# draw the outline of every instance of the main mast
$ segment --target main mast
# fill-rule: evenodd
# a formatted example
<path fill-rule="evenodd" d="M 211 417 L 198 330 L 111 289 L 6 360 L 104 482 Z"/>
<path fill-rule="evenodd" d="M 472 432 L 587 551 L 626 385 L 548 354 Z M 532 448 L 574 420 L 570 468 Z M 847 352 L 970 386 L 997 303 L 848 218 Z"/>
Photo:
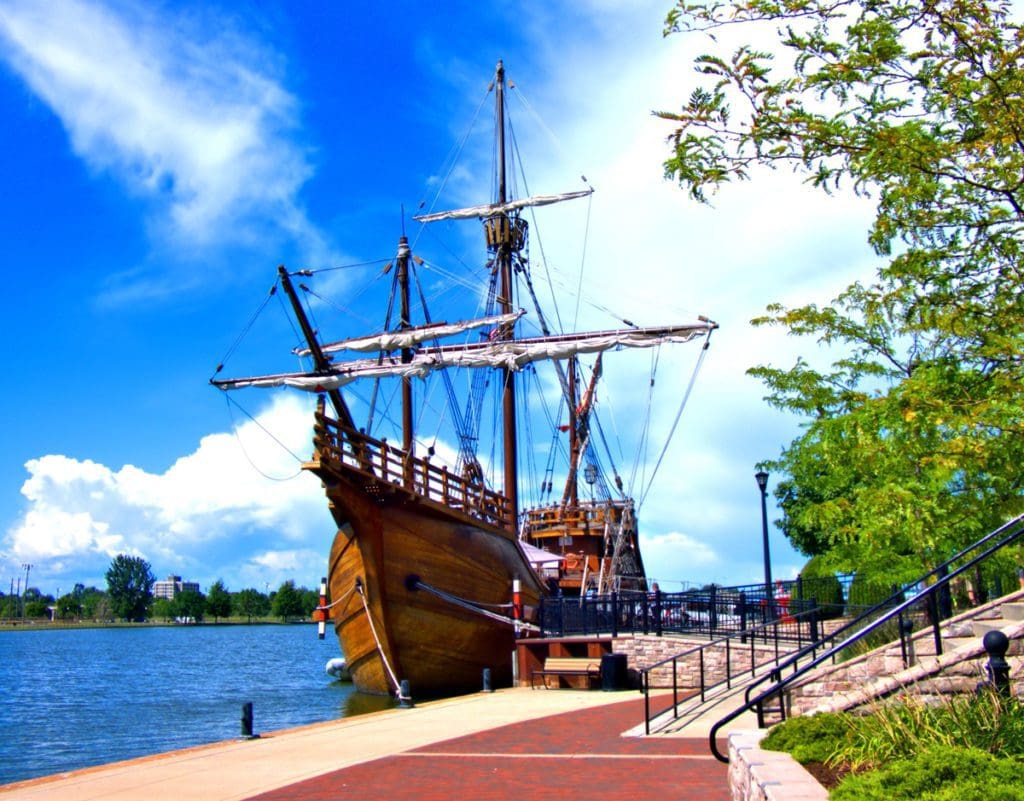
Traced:
<path fill-rule="evenodd" d="M 407 236 L 401 235 L 397 257 L 397 278 L 400 300 L 400 314 L 399 329 L 404 332 L 411 327 L 409 304 L 409 284 L 408 265 L 410 253 Z M 412 455 L 414 438 L 413 425 L 413 413 L 412 380 L 410 376 L 403 376 L 401 385 L 402 389 L 402 414 L 403 448 L 406 454 Z M 401 363 L 406 364 L 412 361 L 413 351 L 408 347 L 401 349 Z"/>
<path fill-rule="evenodd" d="M 502 409 L 503 415 L 504 493 L 508 501 L 512 519 L 518 521 L 517 439 L 514 373 L 506 367 L 503 371 L 503 388 Z M 490 221 L 498 224 L 500 234 L 497 238 L 497 256 L 500 275 L 500 310 L 510 314 L 513 308 L 512 245 L 515 235 L 507 213 L 502 211 L 497 218 Z M 496 70 L 496 101 L 498 160 L 497 168 L 498 186 L 497 204 L 502 205 L 507 202 L 504 102 L 505 78 L 503 64 L 499 59 Z M 511 329 L 507 328 L 503 338 L 512 338 Z"/>

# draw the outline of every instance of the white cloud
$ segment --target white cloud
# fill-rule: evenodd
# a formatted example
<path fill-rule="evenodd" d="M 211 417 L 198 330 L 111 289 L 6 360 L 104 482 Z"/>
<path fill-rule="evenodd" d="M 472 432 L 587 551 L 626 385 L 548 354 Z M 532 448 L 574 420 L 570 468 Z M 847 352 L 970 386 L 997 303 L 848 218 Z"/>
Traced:
<path fill-rule="evenodd" d="M 12 567 L 30 561 L 52 579 L 64 573 L 76 581 L 87 571 L 96 581 L 117 553 L 133 553 L 149 560 L 156 574 L 180 573 L 205 583 L 221 577 L 238 590 L 240 581 L 261 586 L 266 580 L 273 586 L 288 577 L 308 586 L 322 574 L 333 528 L 318 482 L 300 470 L 296 455 L 310 452 L 311 413 L 296 395 L 279 394 L 265 411 L 233 432 L 205 436 L 194 452 L 179 459 L 164 473 L 149 473 L 129 464 L 117 470 L 88 460 L 81 461 L 60 455 L 44 455 L 25 464 L 30 476 L 21 489 L 28 508 L 6 535 L 4 547 Z M 260 554 L 246 562 L 245 552 Z M 271 431 L 280 444 L 265 433 Z"/>
<path fill-rule="evenodd" d="M 233 29 L 232 20 L 212 16 L 160 15 L 158 8 L 63 0 L 48 4 L 15 0 L 0 7 L 0 55 L 60 120 L 67 132 L 74 152 L 95 171 L 112 174 L 132 193 L 150 201 L 159 211 L 158 225 L 176 243 L 204 246 L 229 238 L 246 239 L 264 235 L 261 229 L 279 230 L 301 242 L 310 258 L 324 258 L 327 248 L 321 233 L 310 223 L 296 196 L 312 172 L 307 153 L 290 139 L 299 105 L 275 73 L 275 56 L 265 46 Z"/>

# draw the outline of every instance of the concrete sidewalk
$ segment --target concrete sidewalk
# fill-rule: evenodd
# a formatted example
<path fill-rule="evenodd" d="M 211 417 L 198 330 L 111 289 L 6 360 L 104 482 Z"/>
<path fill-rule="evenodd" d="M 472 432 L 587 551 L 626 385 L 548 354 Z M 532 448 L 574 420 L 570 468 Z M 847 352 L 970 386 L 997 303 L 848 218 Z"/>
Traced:
<path fill-rule="evenodd" d="M 727 799 L 726 768 L 709 757 L 705 729 L 698 725 L 676 738 L 623 738 L 619 734 L 642 720 L 643 700 L 636 692 L 511 689 L 456 698 L 276 732 L 251 741 L 229 741 L 0 787 L 0 801 L 238 801 L 242 799 L 305 799 L 335 797 L 345 788 L 360 787 L 359 798 L 433 798 L 446 780 L 464 782 L 451 789 L 455 796 L 501 798 L 501 783 L 494 784 L 499 764 L 506 767 L 504 778 L 521 783 L 527 774 L 535 785 L 533 797 L 565 797 L 548 794 L 577 771 L 575 786 L 591 777 L 601 799 L 656 797 L 645 792 L 619 796 L 609 783 L 612 774 L 625 768 L 622 759 L 636 762 L 628 772 L 645 785 L 665 779 L 668 759 L 683 767 L 699 765 L 702 800 Z M 533 757 L 525 774 L 522 758 Z M 704 784 L 710 776 L 719 793 Z M 635 773 L 641 767 L 651 775 Z"/>

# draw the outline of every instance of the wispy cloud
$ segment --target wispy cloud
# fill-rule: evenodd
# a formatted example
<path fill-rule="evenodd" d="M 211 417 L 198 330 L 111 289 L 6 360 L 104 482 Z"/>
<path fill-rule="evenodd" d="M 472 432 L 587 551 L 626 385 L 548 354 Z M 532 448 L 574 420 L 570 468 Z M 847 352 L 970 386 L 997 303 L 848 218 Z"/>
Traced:
<path fill-rule="evenodd" d="M 301 206 L 297 195 L 312 171 L 308 153 L 294 138 L 299 110 L 296 98 L 283 86 L 278 58 L 256 39 L 238 31 L 230 18 L 213 18 L 213 11 L 194 16 L 165 14 L 165 6 L 96 3 L 66 0 L 50 3 L 14 0 L 0 8 L 0 56 L 63 124 L 75 153 L 94 171 L 114 176 L 129 192 L 147 201 L 154 214 L 150 224 L 180 245 L 205 246 L 229 240 L 250 240 L 266 229 L 302 240 L 310 257 L 323 256 L 327 246 Z"/>

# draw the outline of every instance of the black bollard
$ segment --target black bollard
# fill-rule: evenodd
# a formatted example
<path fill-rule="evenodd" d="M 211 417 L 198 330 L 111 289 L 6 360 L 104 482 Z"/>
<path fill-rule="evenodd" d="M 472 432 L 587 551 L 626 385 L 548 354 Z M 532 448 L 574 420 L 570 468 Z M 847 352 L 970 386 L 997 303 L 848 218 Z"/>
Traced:
<path fill-rule="evenodd" d="M 410 685 L 409 681 L 403 679 L 400 684 L 399 697 L 398 695 L 399 704 L 399 708 L 413 708 L 414 706 L 411 695 Z"/>
<path fill-rule="evenodd" d="M 491 679 L 491 672 L 490 668 L 483 668 L 483 692 L 488 693 L 494 692 L 493 691 Z"/>
<path fill-rule="evenodd" d="M 253 702 L 247 702 L 242 705 L 241 726 L 241 739 L 255 739 L 260 736 L 253 733 Z"/>
<path fill-rule="evenodd" d="M 989 656 L 989 661 L 987 667 L 990 683 L 1000 695 L 1006 698 L 1010 697 L 1009 671 L 1010 667 L 1005 658 L 1009 645 L 1009 640 L 1003 632 L 994 629 L 983 636 L 983 645 Z"/>

